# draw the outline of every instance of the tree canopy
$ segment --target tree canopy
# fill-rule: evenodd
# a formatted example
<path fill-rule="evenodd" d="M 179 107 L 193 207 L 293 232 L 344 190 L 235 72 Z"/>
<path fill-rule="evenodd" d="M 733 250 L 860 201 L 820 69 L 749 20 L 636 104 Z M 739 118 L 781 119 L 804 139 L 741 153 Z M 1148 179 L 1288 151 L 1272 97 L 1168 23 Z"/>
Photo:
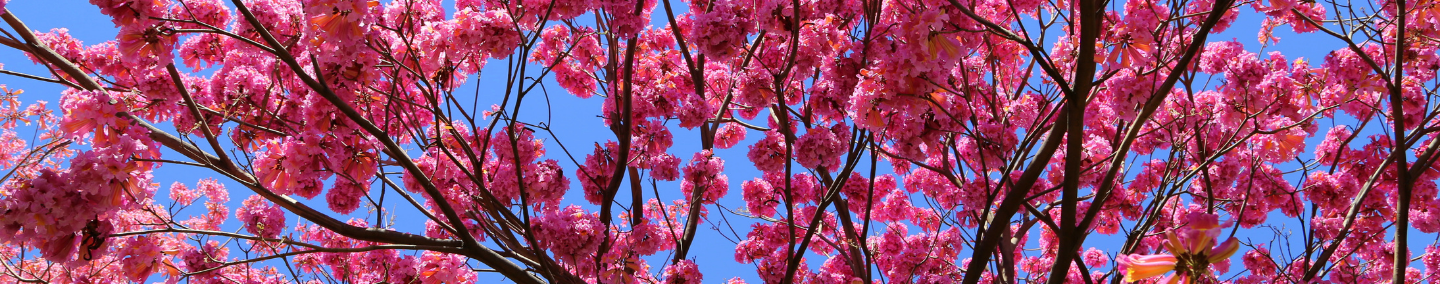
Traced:
<path fill-rule="evenodd" d="M 1429 101 L 1440 96 L 1440 1 L 1305 0 L 688 0 L 89 0 L 118 30 L 112 41 L 82 42 L 64 29 L 34 30 L 0 0 L 0 45 L 27 56 L 39 72 L 0 71 L 8 80 L 64 86 L 57 103 L 37 100 L 15 88 L 0 88 L 0 283 L 190 282 L 205 283 L 469 283 L 490 279 L 521 283 L 1400 283 L 1440 282 L 1440 164 L 1440 105 Z M 1256 41 L 1212 38 L 1243 18 L 1261 23 Z M 210 178 L 162 185 L 157 179 L 176 170 L 202 173 Z M 1321 40 L 1281 44 L 1276 31 L 1313 35 Z M 731 250 L 732 257 L 697 257 L 697 250 Z M 1295 52 L 1334 47 L 1319 58 L 1302 58 Z M 599 129 L 587 136 L 569 134 L 561 126 Z M 599 117 L 554 116 L 596 109 Z M 703 268 L 736 262 L 746 270 Z"/>

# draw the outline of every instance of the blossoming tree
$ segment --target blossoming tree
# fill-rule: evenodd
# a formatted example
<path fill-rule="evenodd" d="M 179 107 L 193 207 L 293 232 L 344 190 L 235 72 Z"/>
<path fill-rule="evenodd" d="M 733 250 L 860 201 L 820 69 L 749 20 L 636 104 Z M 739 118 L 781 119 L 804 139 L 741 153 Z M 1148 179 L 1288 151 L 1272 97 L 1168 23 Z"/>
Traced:
<path fill-rule="evenodd" d="M 1440 279 L 1440 246 L 1409 234 L 1439 232 L 1440 106 L 1430 103 L 1440 87 L 1440 1 L 1149 0 L 645 0 L 423 0 L 90 0 L 119 30 L 112 41 L 83 43 L 62 30 L 34 31 L 0 3 L 4 46 L 27 56 L 46 73 L 0 72 L 14 80 L 36 80 L 67 87 L 57 105 L 35 101 L 8 87 L 0 98 L 0 195 L 0 282 L 194 281 L 208 283 L 352 282 L 471 282 L 491 274 L 518 283 L 711 283 L 720 281 L 782 283 L 1116 283 L 1132 281 L 1210 283 L 1413 283 Z M 582 121 L 527 121 L 522 105 L 546 104 L 555 86 L 600 110 L 602 118 Z M 1291 59 L 1279 51 L 1257 54 L 1276 42 L 1276 29 L 1321 35 L 1338 48 L 1321 58 Z M 695 258 L 697 234 L 726 234 L 711 224 L 741 223 L 733 259 Z M 1239 17 L 1262 18 L 1258 43 L 1211 40 Z M 613 133 L 598 143 L 566 143 L 550 125 L 586 123 Z M 154 182 L 162 167 L 205 172 L 214 178 L 165 186 Z M 702 267 L 732 260 L 755 267 L 732 275 L 700 274 Z M 386 222 L 398 210 L 409 210 L 424 229 L 405 230 Z M 498 87 L 468 92 L 459 87 L 481 76 L 504 79 Z M 697 137 L 699 146 L 673 147 L 677 136 Z M 230 192 L 245 192 L 238 208 L 228 208 Z M 489 64 L 504 64 L 503 73 L 477 74 Z M 318 211 L 299 200 L 329 205 Z"/>

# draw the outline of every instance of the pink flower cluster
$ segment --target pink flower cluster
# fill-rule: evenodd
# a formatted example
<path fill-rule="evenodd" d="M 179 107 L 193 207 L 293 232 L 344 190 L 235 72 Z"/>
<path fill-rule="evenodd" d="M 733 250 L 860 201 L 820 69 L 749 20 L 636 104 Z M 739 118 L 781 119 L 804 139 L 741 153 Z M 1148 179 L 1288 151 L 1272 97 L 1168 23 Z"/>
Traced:
<path fill-rule="evenodd" d="M 518 131 L 501 130 L 493 135 L 488 143 L 495 159 L 486 164 L 487 172 L 492 176 L 487 186 L 496 197 L 509 202 L 519 202 L 523 192 L 528 203 L 536 207 L 558 208 L 559 202 L 569 188 L 570 180 L 566 178 L 557 161 L 551 159 L 536 161 L 545 154 L 542 141 L 535 138 L 532 130 L 519 127 Z M 517 177 L 517 169 L 524 175 Z M 522 168 L 516 169 L 517 163 Z"/>
<path fill-rule="evenodd" d="M 836 124 L 829 127 L 813 128 L 798 138 L 795 144 L 795 161 L 801 165 L 810 168 L 824 167 L 825 169 L 834 170 L 839 168 L 841 159 L 849 149 L 852 134 L 849 127 L 844 124 Z"/>
<path fill-rule="evenodd" d="M 684 178 L 681 183 L 681 189 L 685 196 L 691 196 L 696 189 L 700 191 L 700 201 L 705 204 L 711 204 L 716 202 L 728 192 L 729 187 L 728 176 L 724 174 L 724 161 L 718 157 L 714 156 L 708 149 L 694 155 L 689 164 L 684 167 Z"/>
<path fill-rule="evenodd" d="M 246 231 L 257 236 L 268 238 L 276 238 L 285 228 L 285 217 L 283 211 L 277 206 L 258 195 L 253 195 L 244 201 L 242 206 L 236 210 L 236 218 L 243 223 Z"/>
<path fill-rule="evenodd" d="M 569 206 L 537 217 L 532 222 L 532 230 L 536 235 L 541 246 L 551 251 L 560 262 L 577 267 L 591 266 L 589 270 L 593 270 L 593 259 L 603 239 L 607 238 L 605 234 L 612 231 L 603 227 L 595 213 L 587 212 L 577 206 Z"/>
<path fill-rule="evenodd" d="M 756 31 L 757 26 L 754 20 L 757 7 L 751 6 L 757 1 L 729 0 L 711 1 L 711 5 L 706 12 L 693 14 L 692 26 L 688 31 L 687 38 L 694 40 L 700 53 L 715 59 L 722 60 L 732 59 L 739 54 L 748 37 Z"/>
<path fill-rule="evenodd" d="M 463 9 L 456 13 L 453 27 L 455 43 L 460 51 L 471 52 L 477 56 L 485 58 L 504 58 L 511 55 L 521 40 L 520 34 L 513 28 L 516 24 L 511 15 L 502 10 L 487 10 Z"/>
<path fill-rule="evenodd" d="M 664 271 L 665 284 L 679 284 L 702 283 L 703 276 L 694 261 L 687 259 L 666 267 Z"/>

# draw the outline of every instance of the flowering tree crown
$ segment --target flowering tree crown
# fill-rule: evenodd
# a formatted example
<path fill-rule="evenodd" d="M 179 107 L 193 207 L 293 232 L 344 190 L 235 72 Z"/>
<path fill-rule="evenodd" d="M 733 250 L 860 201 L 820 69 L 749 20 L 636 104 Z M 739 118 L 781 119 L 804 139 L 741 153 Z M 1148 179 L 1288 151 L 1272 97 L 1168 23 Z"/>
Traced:
<path fill-rule="evenodd" d="M 1035 0 L 458 0 L 449 5 L 435 0 L 89 0 L 118 29 L 113 40 L 83 43 L 64 29 L 32 30 L 17 3 L 0 2 L 0 44 L 24 54 L 35 72 L 0 70 L 6 77 L 65 87 L 56 103 L 34 100 L 15 89 L 0 87 L 0 282 L 256 282 L 470 283 L 491 278 L 523 283 L 690 283 L 713 282 L 822 283 L 1098 283 L 1102 282 L 1409 283 L 1440 278 L 1440 245 L 1415 242 L 1409 232 L 1439 233 L 1440 109 L 1436 107 L 1440 11 L 1435 1 Z M 1249 22 L 1259 22 L 1258 42 L 1210 38 Z M 1284 48 L 1276 34 L 1310 34 L 1327 43 Z M 176 170 L 204 172 L 212 178 L 161 185 Z M 1322 58 L 1298 58 L 1293 51 L 1316 46 L 1331 48 Z M 570 110 L 597 110 L 599 118 L 553 119 Z M 566 125 L 600 129 L 589 137 L 574 137 Z M 700 257 L 713 247 L 726 257 Z M 747 269 L 715 269 L 733 261 Z"/>

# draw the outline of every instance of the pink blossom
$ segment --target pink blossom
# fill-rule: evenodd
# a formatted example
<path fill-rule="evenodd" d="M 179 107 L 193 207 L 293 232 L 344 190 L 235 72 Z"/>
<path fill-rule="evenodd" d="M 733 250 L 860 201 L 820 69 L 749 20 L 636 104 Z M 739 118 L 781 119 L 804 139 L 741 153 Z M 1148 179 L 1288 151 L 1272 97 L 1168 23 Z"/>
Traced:
<path fill-rule="evenodd" d="M 465 51 L 474 52 L 479 55 L 490 58 L 504 58 L 514 52 L 515 46 L 520 42 L 520 33 L 514 29 L 514 19 L 502 10 L 491 10 L 487 11 L 470 9 L 464 9 L 457 12 L 453 20 L 456 44 Z"/>
<path fill-rule="evenodd" d="M 747 155 L 757 169 L 765 172 L 782 171 L 786 163 L 786 147 L 784 146 L 785 140 L 781 134 L 773 132 L 766 132 L 766 136 L 760 140 L 749 146 L 749 151 Z"/>
<path fill-rule="evenodd" d="M 690 163 L 684 167 L 685 178 L 682 182 L 682 190 L 686 197 L 692 196 L 692 191 L 701 190 L 700 199 L 702 203 L 714 203 L 727 194 L 728 188 L 728 178 L 724 173 L 724 161 L 712 154 L 709 149 L 695 154 Z"/>
<path fill-rule="evenodd" d="M 828 128 L 816 128 L 802 135 L 796 142 L 796 151 L 795 160 L 804 167 L 811 168 L 824 167 L 828 169 L 838 169 L 840 165 L 840 159 L 848 149 L 850 136 L 850 128 L 843 124 L 838 124 Z"/>
<path fill-rule="evenodd" d="M 550 212 L 535 219 L 532 226 L 536 235 L 540 237 L 540 244 L 553 252 L 560 261 L 571 264 L 588 261 L 593 258 L 604 236 L 604 229 L 595 213 L 589 213 L 577 206 L 570 206 L 556 211 Z"/>
<path fill-rule="evenodd" d="M 90 3 L 99 7 L 102 13 L 113 17 L 112 21 L 116 27 L 122 27 L 136 25 L 143 25 L 150 22 L 152 17 L 161 17 L 165 16 L 165 8 L 171 4 L 169 0 L 91 0 Z"/>
<path fill-rule="evenodd" d="M 693 283 L 701 283 L 702 277 L 697 265 L 691 260 L 682 260 L 675 264 L 666 267 L 664 273 L 665 279 L 665 283 L 670 284 Z"/>
<path fill-rule="evenodd" d="M 693 28 L 689 30 L 688 38 L 695 40 L 699 51 L 706 56 L 722 60 L 727 60 L 736 56 L 747 41 L 747 37 L 757 28 L 753 20 L 755 7 L 738 0 L 718 0 L 712 2 L 712 7 L 704 13 L 697 13 L 692 23 Z"/>
<path fill-rule="evenodd" d="M 253 195 L 244 201 L 242 206 L 236 211 L 236 218 L 244 223 L 246 231 L 258 236 L 268 238 L 274 238 L 280 234 L 285 227 L 285 218 L 284 214 L 279 207 L 258 195 Z"/>

